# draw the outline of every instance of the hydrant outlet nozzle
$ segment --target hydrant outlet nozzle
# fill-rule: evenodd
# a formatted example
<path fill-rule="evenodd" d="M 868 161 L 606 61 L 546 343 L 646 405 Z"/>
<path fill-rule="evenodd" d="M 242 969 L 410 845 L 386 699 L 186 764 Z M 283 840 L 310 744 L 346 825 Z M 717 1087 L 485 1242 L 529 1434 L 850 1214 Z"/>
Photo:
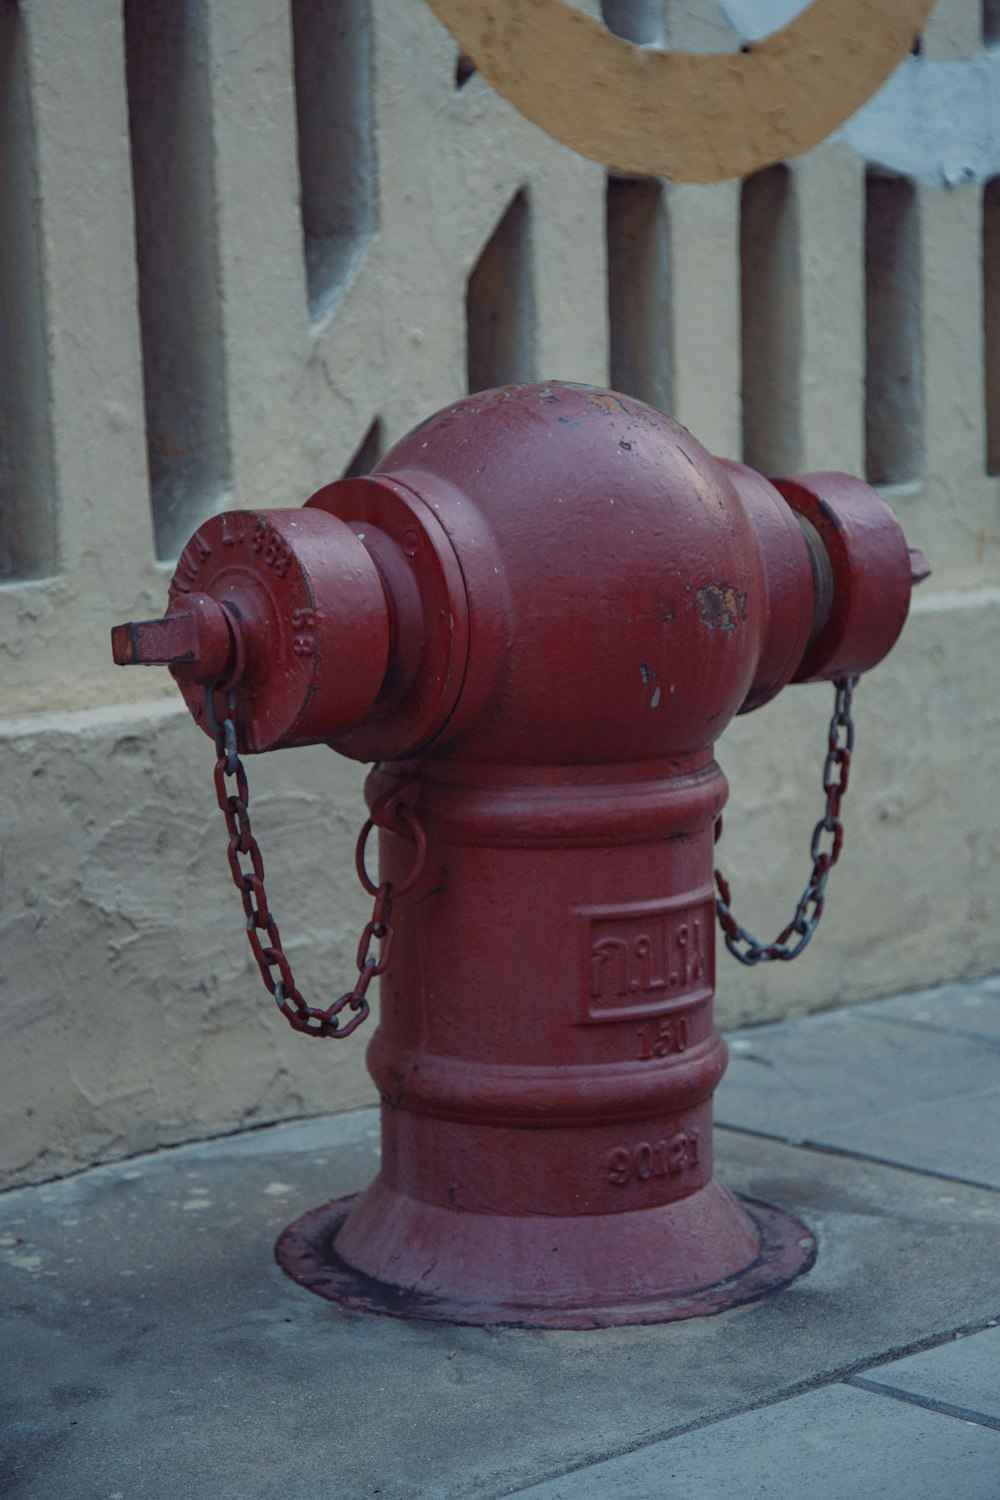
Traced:
<path fill-rule="evenodd" d="M 235 624 L 216 600 L 204 594 L 191 594 L 184 599 L 184 607 L 158 619 L 117 624 L 111 631 L 113 660 L 119 665 L 169 665 L 178 681 L 201 684 L 216 682 L 225 677 L 235 652 Z"/>
<path fill-rule="evenodd" d="M 234 720 L 240 752 L 257 753 L 281 745 L 319 743 L 342 727 L 361 723 L 379 699 L 387 672 L 391 626 L 389 604 L 377 563 L 364 538 L 374 543 L 373 528 L 362 526 L 359 534 L 343 521 L 322 510 L 226 511 L 210 518 L 195 533 L 179 557 L 170 588 L 167 613 L 162 619 L 125 623 L 112 630 L 113 659 L 120 665 L 156 664 L 169 666 L 196 721 L 211 735 L 211 716 L 205 713 L 205 686 L 239 690 Z"/>

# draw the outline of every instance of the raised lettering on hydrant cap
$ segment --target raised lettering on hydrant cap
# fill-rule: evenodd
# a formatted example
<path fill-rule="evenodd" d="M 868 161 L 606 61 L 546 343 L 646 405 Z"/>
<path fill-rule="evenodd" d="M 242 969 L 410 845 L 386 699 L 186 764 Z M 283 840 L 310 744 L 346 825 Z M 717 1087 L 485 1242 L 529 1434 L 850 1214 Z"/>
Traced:
<path fill-rule="evenodd" d="M 261 907 L 256 853 L 242 887 L 252 943 L 281 1007 L 300 1029 L 336 1036 L 344 1004 L 362 1020 L 368 980 L 381 974 L 381 1016 L 367 1059 L 382 1100 L 382 1168 L 366 1194 L 317 1209 L 284 1232 L 278 1260 L 304 1286 L 347 1305 L 411 1317 L 543 1327 L 590 1327 L 702 1315 L 763 1295 L 809 1268 L 815 1251 L 810 1232 L 779 1210 L 737 1201 L 712 1174 L 711 1100 L 727 1060 L 714 1020 L 713 838 L 727 793 L 713 745 L 734 715 L 765 703 L 791 681 L 855 678 L 889 653 L 907 617 L 912 579 L 926 571 L 882 498 L 857 479 L 831 473 L 770 482 L 742 465 L 714 460 L 685 429 L 633 399 L 587 386 L 551 382 L 479 393 L 435 415 L 396 445 L 370 477 L 331 483 L 302 508 L 236 512 L 209 520 L 185 547 L 172 583 L 166 620 L 116 627 L 115 660 L 168 662 L 194 716 L 220 743 L 220 773 L 244 775 L 237 754 L 321 741 L 373 766 L 365 789 L 379 837 L 381 874 L 355 992 L 324 1012 L 290 1009 L 291 982 L 270 913 Z M 252 850 L 244 791 L 223 800 L 237 853 Z"/>

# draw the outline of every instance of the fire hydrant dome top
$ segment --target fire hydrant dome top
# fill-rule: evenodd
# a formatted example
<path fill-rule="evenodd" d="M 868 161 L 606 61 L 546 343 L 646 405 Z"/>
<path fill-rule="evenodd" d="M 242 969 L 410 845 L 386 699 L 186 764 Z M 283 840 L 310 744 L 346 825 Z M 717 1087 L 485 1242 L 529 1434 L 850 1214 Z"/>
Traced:
<path fill-rule="evenodd" d="M 455 508 L 473 509 L 488 529 L 490 546 L 462 556 L 471 612 L 470 676 L 493 669 L 499 674 L 476 723 L 470 722 L 461 700 L 447 735 L 463 759 L 602 763 L 646 760 L 709 746 L 745 699 L 759 653 L 767 599 L 754 529 L 730 477 L 685 428 L 636 399 L 587 385 L 552 382 L 502 387 L 473 395 L 445 409 L 407 435 L 389 452 L 371 478 L 394 475 L 413 485 L 453 532 Z M 503 660 L 486 667 L 484 642 L 494 643 L 499 612 L 506 613 Z"/>

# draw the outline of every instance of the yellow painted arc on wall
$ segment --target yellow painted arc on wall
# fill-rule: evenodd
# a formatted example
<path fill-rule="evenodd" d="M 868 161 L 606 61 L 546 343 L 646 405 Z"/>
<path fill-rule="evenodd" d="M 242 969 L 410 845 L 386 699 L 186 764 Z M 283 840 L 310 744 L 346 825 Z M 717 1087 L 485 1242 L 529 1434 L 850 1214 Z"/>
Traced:
<path fill-rule="evenodd" d="M 797 156 L 825 139 L 876 91 L 910 50 L 933 5 L 933 0 L 817 0 L 787 26 L 739 53 L 701 55 L 639 47 L 612 34 L 603 24 L 561 0 L 427 0 L 431 8 L 486 80 L 532 123 L 582 155 L 614 169 L 686 182 L 710 182 L 746 175 L 766 165 Z"/>

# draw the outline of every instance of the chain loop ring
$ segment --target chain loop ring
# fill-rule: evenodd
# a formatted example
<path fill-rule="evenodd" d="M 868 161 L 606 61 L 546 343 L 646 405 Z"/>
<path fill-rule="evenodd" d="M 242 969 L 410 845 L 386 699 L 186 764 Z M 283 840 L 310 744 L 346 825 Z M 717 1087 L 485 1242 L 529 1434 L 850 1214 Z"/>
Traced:
<path fill-rule="evenodd" d="M 400 884 L 391 886 L 393 896 L 397 897 L 409 893 L 423 872 L 426 856 L 426 836 L 421 824 L 404 804 L 398 803 L 395 808 L 397 818 L 412 830 L 416 851 L 413 867 L 405 880 Z M 365 852 L 368 838 L 376 823 L 370 816 L 362 827 L 356 846 L 356 868 L 360 882 L 368 894 L 377 897 L 381 887 L 376 886 L 368 875 L 365 863 Z"/>

